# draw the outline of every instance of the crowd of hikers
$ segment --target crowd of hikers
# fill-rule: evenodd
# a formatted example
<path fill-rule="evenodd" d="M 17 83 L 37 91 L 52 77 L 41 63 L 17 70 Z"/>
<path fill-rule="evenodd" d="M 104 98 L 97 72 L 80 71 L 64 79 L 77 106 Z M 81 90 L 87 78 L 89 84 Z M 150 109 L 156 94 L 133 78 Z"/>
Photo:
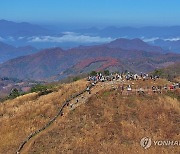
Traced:
<path fill-rule="evenodd" d="M 125 83 L 126 81 L 130 81 L 143 80 L 141 81 L 151 80 L 155 81 L 160 78 L 159 77 L 159 76 L 150 75 L 146 73 L 142 73 L 139 75 L 128 72 L 126 73 L 113 73 L 106 75 L 105 75 L 102 73 L 98 73 L 95 75 L 90 75 L 87 80 L 89 81 L 94 85 L 98 82 L 118 81 L 121 83 L 121 84 L 122 85 L 117 88 L 121 90 L 121 91 L 125 91 L 130 92 L 134 90 L 135 91 L 139 93 L 145 93 L 145 91 L 150 91 L 154 93 L 162 93 L 163 90 L 172 90 L 180 88 L 180 83 L 174 83 L 170 85 L 157 86 L 153 85 L 151 87 L 147 86 L 146 88 L 142 88 L 142 87 L 134 89 L 131 87 L 133 87 L 133 83 L 128 85 L 122 84 Z M 90 90 L 89 87 L 87 87 L 87 90 L 90 94 Z"/>
<path fill-rule="evenodd" d="M 135 74 L 128 72 L 126 74 L 124 73 L 118 74 L 120 73 L 112 73 L 109 75 L 104 75 L 101 73 L 97 73 L 97 74 L 92 76 L 88 76 L 88 81 L 92 81 L 96 82 L 101 81 L 101 82 L 108 81 L 119 80 L 123 81 L 128 80 L 141 80 L 139 79 L 146 81 L 144 80 L 152 79 L 150 80 L 155 80 L 159 78 L 159 76 L 155 76 L 144 73 L 145 74 L 141 73 L 141 75 Z"/>

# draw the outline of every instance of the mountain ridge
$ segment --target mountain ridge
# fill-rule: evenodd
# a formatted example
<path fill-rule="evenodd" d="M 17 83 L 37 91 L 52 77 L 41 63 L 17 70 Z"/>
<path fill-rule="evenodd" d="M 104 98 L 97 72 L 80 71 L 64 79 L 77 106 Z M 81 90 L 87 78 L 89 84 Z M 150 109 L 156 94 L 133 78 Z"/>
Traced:
<path fill-rule="evenodd" d="M 40 26 L 33 24 L 31 24 L 27 22 L 22 22 L 18 23 L 18 22 L 9 21 L 2 19 L 4 20 L 0 20 L 0 36 L 3 37 L 3 36 L 8 37 L 6 36 L 16 37 L 29 36 L 40 35 L 44 34 L 43 35 L 51 34 L 52 33 L 48 30 Z"/>
<path fill-rule="evenodd" d="M 129 68 L 136 71 L 136 73 L 153 71 L 154 69 L 163 67 L 171 62 L 171 64 L 177 61 L 180 61 L 180 54 L 176 54 L 172 53 L 168 54 L 161 53 L 158 51 L 149 52 L 140 50 L 129 50 L 118 48 L 110 48 L 107 43 L 106 45 L 99 45 L 87 47 L 73 48 L 68 50 L 64 50 L 60 48 L 55 48 L 45 49 L 37 53 L 31 55 L 18 58 L 8 61 L 0 65 L 0 75 L 10 77 L 16 77 L 20 79 L 28 78 L 37 79 L 45 79 L 55 75 L 61 74 L 61 76 L 60 79 L 68 76 L 68 74 L 63 74 L 62 73 L 76 65 L 81 62 L 89 59 L 90 58 L 114 58 L 120 61 L 127 66 L 123 69 Z M 84 72 L 83 68 L 80 72 Z M 97 66 L 101 68 L 98 64 Z M 78 72 L 74 72 L 75 74 Z M 99 63 L 99 61 L 96 62 Z M 101 64 L 104 65 L 106 64 Z M 93 68 L 96 69 L 98 68 Z"/>
<path fill-rule="evenodd" d="M 26 55 L 34 53 L 38 51 L 38 49 L 37 49 L 32 46 L 28 45 L 29 46 L 24 46 L 16 47 L 0 41 L 0 63 L 4 62 L 13 58 L 16 58 L 17 57 Z"/>

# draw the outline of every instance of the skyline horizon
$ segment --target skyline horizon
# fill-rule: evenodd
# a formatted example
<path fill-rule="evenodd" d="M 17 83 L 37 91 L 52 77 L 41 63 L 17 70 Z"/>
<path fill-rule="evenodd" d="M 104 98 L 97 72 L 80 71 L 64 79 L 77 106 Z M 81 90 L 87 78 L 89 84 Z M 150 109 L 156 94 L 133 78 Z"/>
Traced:
<path fill-rule="evenodd" d="M 37 24 L 56 25 L 69 25 L 67 24 L 90 26 L 110 26 L 110 25 L 139 27 L 146 26 L 165 26 L 180 25 L 180 11 L 178 7 L 180 5 L 180 1 L 174 0 L 173 3 L 170 1 L 162 0 L 154 1 L 156 0 L 147 1 L 135 0 L 137 1 L 125 0 L 98 0 L 100 1 L 93 0 L 89 1 L 77 0 L 76 1 L 70 0 L 60 0 L 62 1 L 55 0 L 51 1 L 45 0 L 33 0 L 29 1 L 15 0 L 11 1 L 7 0 L 0 3 L 0 18 L 3 19 L 19 22 L 23 21 Z"/>
<path fill-rule="evenodd" d="M 42 23 L 38 22 L 33 22 L 25 20 L 13 20 L 2 18 L 0 18 L 0 21 L 4 21 L 17 23 L 21 24 L 22 23 L 26 23 L 39 26 L 52 27 L 60 28 L 60 26 L 67 26 L 67 28 L 72 27 L 70 26 L 74 27 L 75 25 L 75 29 L 78 28 L 93 28 L 102 29 L 111 27 L 118 28 L 124 28 L 122 27 L 129 28 L 127 27 L 131 28 L 135 28 L 139 29 L 137 28 L 152 27 L 160 27 L 158 28 L 165 27 L 178 27 L 180 26 L 180 22 L 179 24 L 165 25 L 135 25 L 131 26 L 133 25 L 123 24 L 112 24 L 106 25 L 102 23 L 103 25 L 96 24 L 96 25 L 93 23 L 72 23 L 74 24 L 70 23 L 50 23 L 40 22 Z"/>

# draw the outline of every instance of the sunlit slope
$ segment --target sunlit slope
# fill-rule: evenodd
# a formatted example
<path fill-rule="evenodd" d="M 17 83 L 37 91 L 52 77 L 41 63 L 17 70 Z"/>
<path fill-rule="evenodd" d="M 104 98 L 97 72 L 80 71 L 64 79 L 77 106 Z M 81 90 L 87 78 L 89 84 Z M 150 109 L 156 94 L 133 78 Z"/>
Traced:
<path fill-rule="evenodd" d="M 31 145 L 27 152 L 28 153 L 37 153 L 35 152 L 44 153 L 93 153 L 143 153 L 144 149 L 139 144 L 141 138 L 148 136 L 155 140 L 168 139 L 175 140 L 179 139 L 180 126 L 178 122 L 180 111 L 179 101 L 166 95 L 140 96 L 130 95 L 132 96 L 123 96 L 116 91 L 107 89 L 99 92 L 91 97 L 87 103 L 77 108 L 61 119 L 59 119 L 53 128 L 44 134 L 40 135 Z M 150 153 L 178 153 L 178 147 L 164 147 L 151 147 L 145 152 Z"/>
<path fill-rule="evenodd" d="M 73 108 L 67 106 L 64 111 L 64 115 L 59 117 L 53 124 L 30 140 L 23 148 L 22 153 L 78 153 L 76 154 L 85 153 L 143 153 L 144 149 L 139 144 L 141 138 L 148 136 L 155 140 L 160 140 L 164 139 L 177 140 L 180 138 L 179 134 L 180 130 L 179 118 L 180 112 L 180 103 L 178 97 L 180 92 L 178 90 L 172 93 L 152 94 L 139 95 L 132 93 L 127 96 L 125 92 L 124 96 L 116 88 L 119 83 L 117 82 L 107 82 L 105 83 L 99 83 L 94 87 L 92 89 L 91 94 L 85 93 L 72 100 L 71 103 L 75 104 Z M 57 114 L 58 110 L 62 103 L 72 95 L 86 88 L 88 82 L 81 80 L 73 83 L 61 85 L 56 92 L 40 97 L 35 93 L 20 97 L 14 100 L 8 101 L 0 105 L 0 114 L 1 112 L 0 122 L 1 126 L 0 131 L 0 153 L 15 153 L 20 145 L 27 137 L 31 133 L 40 128 L 44 125 Z M 155 85 L 161 85 L 170 84 L 167 80 L 161 80 L 154 81 L 130 81 L 123 84 L 133 84 L 133 87 L 145 87 Z M 153 146 L 146 150 L 147 153 L 178 153 L 178 147 L 157 147 Z"/>
<path fill-rule="evenodd" d="M 66 99 L 67 99 L 74 94 L 86 88 L 86 84 L 88 83 L 83 80 L 68 84 L 64 84 L 58 87 L 56 92 L 43 96 L 38 97 L 38 94 L 34 93 L 19 97 L 13 100 L 7 101 L 3 103 L 0 103 L 0 126 L 1 124 L 0 131 L 0 153 L 15 153 L 18 148 L 20 144 L 29 134 L 45 125 L 45 124 L 57 114 L 59 108 Z"/>

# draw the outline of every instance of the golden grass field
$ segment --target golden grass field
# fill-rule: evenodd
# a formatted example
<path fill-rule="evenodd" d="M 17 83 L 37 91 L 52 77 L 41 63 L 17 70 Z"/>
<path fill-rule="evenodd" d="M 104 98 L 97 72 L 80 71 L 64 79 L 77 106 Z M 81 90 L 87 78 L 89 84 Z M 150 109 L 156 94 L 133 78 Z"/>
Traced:
<path fill-rule="evenodd" d="M 111 86 L 99 83 L 97 86 L 92 89 L 92 94 L 87 98 L 86 102 L 72 110 L 68 111 L 64 116 L 60 117 L 47 129 L 30 140 L 30 142 L 23 149 L 22 153 L 33 154 L 57 154 L 61 153 L 78 154 L 94 154 L 98 153 L 103 154 L 119 154 L 123 153 L 127 154 L 146 153 L 160 154 L 179 153 L 180 151 L 179 147 L 163 147 L 153 146 L 146 150 L 141 147 L 139 143 L 141 138 L 148 136 L 155 140 L 167 139 L 172 140 L 180 140 L 180 101 L 176 98 L 170 97 L 167 93 L 159 94 L 154 94 L 141 96 L 132 94 L 133 95 L 123 95 L 117 90 L 113 90 Z M 63 84 L 58 87 L 56 92 L 40 97 L 35 93 L 29 94 L 0 104 L 0 153 L 5 154 L 15 153 L 21 143 L 29 134 L 38 129 L 48 122 L 51 118 L 57 114 L 59 108 L 65 100 L 73 94 L 74 94 L 86 88 L 87 83 L 84 79 L 76 82 L 68 84 Z M 155 81 L 135 81 L 133 86 L 138 87 L 169 84 L 167 80 L 161 80 Z M 180 91 L 176 91 L 176 94 L 180 95 Z M 87 93 L 84 97 L 88 97 Z"/>

